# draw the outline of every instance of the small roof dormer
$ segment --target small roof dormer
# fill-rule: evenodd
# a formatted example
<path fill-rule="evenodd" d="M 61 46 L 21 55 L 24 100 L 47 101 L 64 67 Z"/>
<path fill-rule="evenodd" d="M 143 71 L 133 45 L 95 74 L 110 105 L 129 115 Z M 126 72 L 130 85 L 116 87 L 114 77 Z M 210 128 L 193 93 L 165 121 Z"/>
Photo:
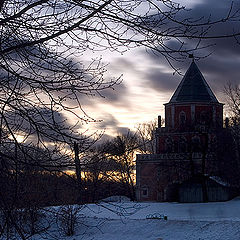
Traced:
<path fill-rule="evenodd" d="M 219 103 L 217 99 L 201 73 L 195 62 L 193 61 L 184 76 L 169 102 L 170 103 L 174 103 L 195 102 L 202 102 L 215 103 Z"/>

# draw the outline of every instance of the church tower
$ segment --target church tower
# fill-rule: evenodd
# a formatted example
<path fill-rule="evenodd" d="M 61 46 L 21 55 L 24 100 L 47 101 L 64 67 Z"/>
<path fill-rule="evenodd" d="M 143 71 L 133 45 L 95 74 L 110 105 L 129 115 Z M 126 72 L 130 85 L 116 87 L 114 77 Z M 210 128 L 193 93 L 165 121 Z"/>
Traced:
<path fill-rule="evenodd" d="M 191 64 L 169 102 L 165 104 L 165 127 L 161 127 L 161 118 L 159 118 L 159 124 L 155 131 L 155 152 L 151 154 L 141 154 L 137 155 L 136 166 L 136 177 L 137 185 L 136 196 L 139 201 L 178 201 L 178 187 L 184 182 L 196 176 L 217 175 L 218 171 L 216 165 L 216 145 L 217 133 L 222 131 L 223 127 L 223 104 L 219 103 L 217 99 L 194 61 Z"/>
<path fill-rule="evenodd" d="M 165 128 L 163 133 L 162 129 L 156 129 L 156 153 L 175 152 L 180 152 L 184 149 L 181 149 L 183 143 L 189 141 L 193 134 L 194 133 L 198 133 L 198 138 L 200 133 L 210 133 L 222 128 L 223 126 L 223 104 L 219 103 L 217 99 L 207 83 L 195 62 L 193 60 L 185 75 L 174 93 L 169 102 L 165 104 Z M 171 139 L 170 135 L 175 136 Z"/>
<path fill-rule="evenodd" d="M 190 66 L 181 82 L 170 100 L 165 106 L 166 126 L 173 129 L 180 129 L 184 127 L 188 129 L 195 129 L 201 126 L 205 126 L 209 128 L 215 128 L 222 127 L 223 121 L 223 104 L 220 104 L 211 90 L 197 66 L 193 60 Z"/>

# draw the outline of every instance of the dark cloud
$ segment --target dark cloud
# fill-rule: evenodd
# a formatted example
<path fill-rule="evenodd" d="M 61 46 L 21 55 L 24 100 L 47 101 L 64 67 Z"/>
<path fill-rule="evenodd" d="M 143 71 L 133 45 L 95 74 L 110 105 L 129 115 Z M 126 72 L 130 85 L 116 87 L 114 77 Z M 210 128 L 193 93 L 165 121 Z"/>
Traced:
<path fill-rule="evenodd" d="M 77 97 L 82 106 L 92 106 L 101 101 L 105 101 L 104 99 L 113 103 L 119 103 L 123 95 L 126 95 L 127 89 L 123 82 L 110 88 L 112 81 L 121 76 L 117 75 L 112 77 L 107 76 L 104 65 L 100 58 L 89 61 L 83 61 L 70 56 L 67 57 L 62 54 L 57 52 L 53 52 L 49 49 L 41 45 L 37 46 L 33 46 L 24 48 L 13 52 L 8 56 L 10 60 L 16 62 L 20 61 L 22 67 L 20 72 L 24 76 L 30 76 L 34 80 L 28 81 L 24 78 L 22 83 L 27 90 L 29 86 L 36 88 L 43 89 L 48 93 L 57 98 L 61 97 L 66 99 L 66 102 L 69 106 L 74 107 L 78 104 Z M 1 81 L 2 83 L 4 78 L 6 82 L 9 82 L 9 75 L 1 69 L 0 71 Z M 27 42 L 27 39 L 8 39 L 8 43 L 11 45 L 21 42 Z M 76 91 L 72 95 L 69 90 L 73 88 L 74 87 Z M 25 61 L 21 61 L 23 56 L 24 56 Z"/>
<path fill-rule="evenodd" d="M 240 60 L 239 56 L 240 52 L 240 46 L 234 38 L 222 38 L 218 39 L 214 39 L 206 41 L 207 44 L 214 44 L 214 46 L 209 49 L 203 50 L 209 54 L 212 50 L 212 54 L 207 58 L 200 61 L 199 65 L 204 73 L 208 81 L 216 91 L 222 91 L 224 86 L 227 82 L 231 82 L 234 84 L 240 84 L 239 73 L 239 68 Z M 193 10 L 200 15 L 207 11 L 212 13 L 212 16 L 218 19 L 226 16 L 230 8 L 231 2 L 227 1 L 218 1 L 215 0 L 211 1 L 205 1 L 197 8 Z M 229 34 L 234 33 L 240 29 L 240 21 L 232 21 L 230 22 L 222 23 L 212 27 L 212 28 L 209 34 L 212 35 L 225 35 Z M 240 8 L 240 4 L 238 0 L 234 2 L 232 13 L 233 12 Z"/>
<path fill-rule="evenodd" d="M 145 73 L 145 78 L 148 82 L 148 87 L 150 87 L 155 90 L 160 91 L 169 92 L 173 92 L 176 88 L 180 81 L 178 80 L 180 80 L 179 76 L 167 73 L 165 73 L 161 72 L 161 68 L 151 68 L 146 72 Z"/>
<path fill-rule="evenodd" d="M 82 94 L 78 94 L 79 101 L 84 111 L 91 117 L 91 112 L 89 112 L 89 106 L 91 109 L 95 107 L 97 112 L 98 104 L 101 103 L 115 105 L 116 107 L 121 106 L 125 106 L 126 104 L 126 97 L 128 94 L 128 90 L 126 86 L 122 81 L 121 83 L 110 88 L 105 89 L 98 93 L 95 93 L 91 95 Z M 71 106 L 76 106 L 76 102 L 73 100 L 69 99 L 68 101 L 68 105 Z"/>
<path fill-rule="evenodd" d="M 232 59 L 231 56 L 226 56 L 231 59 L 227 59 L 224 61 L 218 59 L 214 57 L 208 59 L 200 65 L 201 69 L 204 74 L 207 81 L 208 81 L 215 91 L 219 92 L 223 90 L 225 84 L 226 85 L 229 81 L 233 84 L 238 84 L 240 83 L 239 74 L 239 69 L 240 61 L 235 59 Z"/>
<path fill-rule="evenodd" d="M 117 137 L 115 136 L 127 135 L 130 131 L 130 133 L 134 134 L 134 132 L 131 132 L 129 128 L 122 127 L 118 127 L 117 129 L 116 127 L 116 132 L 115 134 L 117 135 L 113 135 L 105 134 L 96 142 L 96 145 L 99 145 L 104 144 L 109 141 L 111 141 L 115 138 Z"/>
<path fill-rule="evenodd" d="M 106 129 L 107 131 L 110 130 L 115 134 L 126 134 L 129 130 L 129 128 L 125 127 L 120 127 L 120 123 L 117 118 L 113 115 L 107 112 L 106 112 L 100 116 L 101 120 L 102 120 L 101 122 L 97 124 L 99 129 Z"/>
<path fill-rule="evenodd" d="M 128 93 L 128 91 L 126 86 L 123 81 L 120 84 L 113 87 L 114 88 L 109 88 L 105 90 L 102 91 L 102 96 L 108 101 L 114 104 L 115 103 L 119 103 L 124 100 L 124 95 L 125 97 Z"/>
<path fill-rule="evenodd" d="M 62 112 L 58 112 L 54 110 L 47 108 L 42 107 L 27 108 L 19 107 L 19 109 L 10 110 L 5 113 L 5 118 L 8 125 L 9 134 L 16 133 L 25 136 L 28 143 L 32 142 L 35 143 L 43 141 L 44 143 L 51 142 L 71 142 L 71 138 L 79 139 L 82 136 L 77 131 L 82 127 L 79 125 L 75 125 L 74 127 L 69 124 L 68 119 L 64 116 Z"/>
<path fill-rule="evenodd" d="M 98 123 L 96 127 L 99 129 L 104 130 L 106 131 L 102 137 L 101 137 L 97 143 L 98 144 L 100 144 L 107 141 L 112 139 L 117 135 L 127 134 L 130 131 L 129 128 L 125 127 L 120 127 L 120 123 L 115 117 L 115 116 L 107 112 L 105 112 L 100 118 L 102 121 Z M 114 135 L 110 135 L 110 131 L 112 134 Z"/>
<path fill-rule="evenodd" d="M 106 112 L 104 115 L 103 115 L 99 117 L 103 120 L 99 123 L 99 127 L 102 128 L 114 128 L 114 129 L 118 127 L 119 123 L 119 121 L 111 114 Z"/>
<path fill-rule="evenodd" d="M 240 84 L 239 72 L 240 58 L 239 59 L 240 51 L 240 46 L 234 38 L 221 38 L 219 39 L 202 40 L 201 46 L 211 45 L 211 47 L 194 52 L 194 56 L 206 56 L 210 54 L 211 55 L 198 61 L 196 61 L 206 80 L 217 94 L 223 90 L 225 84 L 230 81 L 235 84 Z M 227 16 L 229 10 L 231 5 L 231 1 L 221 1 L 215 0 L 209 1 L 205 0 L 194 6 L 191 11 L 182 12 L 181 20 L 187 17 L 190 19 L 197 19 L 201 22 L 211 19 L 212 21 L 221 19 Z M 168 92 L 173 92 L 182 78 L 182 76 L 173 76 L 170 72 L 169 74 L 155 68 L 150 68 L 145 74 L 145 79 L 150 87 L 156 90 Z M 222 22 L 211 27 L 207 35 L 213 36 L 231 34 L 240 29 L 240 21 L 232 21 L 228 22 Z M 145 56 L 153 62 L 153 65 L 160 65 L 170 69 L 172 69 L 165 60 L 164 57 L 158 54 L 154 54 L 142 52 Z M 187 59 L 173 62 L 174 66 L 180 69 L 183 74 L 185 73 L 190 64 L 191 60 Z M 240 2 L 235 1 L 232 9 L 232 13 L 238 9 L 240 9 Z M 168 46 L 176 49 L 179 43 L 175 41 L 169 41 Z M 191 39 L 185 39 L 186 43 L 186 46 L 194 46 L 195 41 Z M 236 17 L 240 16 L 238 13 Z M 174 72 L 173 68 L 171 72 Z"/>
<path fill-rule="evenodd" d="M 115 58 L 108 67 L 111 71 L 111 73 L 107 72 L 106 71 L 103 75 L 103 79 L 105 83 L 109 82 L 113 82 L 115 81 L 118 83 L 114 85 L 98 91 L 93 91 L 86 93 L 87 94 L 81 93 L 77 94 L 78 97 L 83 107 L 87 107 L 89 106 L 93 107 L 99 103 L 110 103 L 114 105 L 124 105 L 126 96 L 129 94 L 126 84 L 127 79 L 123 79 L 125 78 L 121 75 L 125 70 L 130 68 L 131 69 L 136 64 L 133 62 L 131 62 L 123 58 Z M 70 100 L 69 104 L 74 106 L 75 102 L 74 100 Z M 106 64 L 107 65 L 104 61 L 102 64 Z"/>
<path fill-rule="evenodd" d="M 98 94 L 96 93 L 93 97 L 85 96 L 81 96 L 81 97 L 83 101 L 84 105 L 91 105 L 91 106 L 98 102 L 109 103 L 116 106 L 124 106 L 128 105 L 129 106 L 128 98 L 129 96 L 129 92 L 126 83 L 130 79 L 126 79 L 123 75 L 122 77 L 122 73 L 127 71 L 130 70 L 136 73 L 136 64 L 134 61 L 130 61 L 126 59 L 122 58 L 117 58 L 113 60 L 109 66 L 111 70 L 111 77 L 107 77 L 106 81 L 109 81 L 114 79 L 118 79 L 120 80 L 117 84 L 110 88 L 107 88 L 103 90 Z"/>
<path fill-rule="evenodd" d="M 118 127 L 116 130 L 117 134 L 120 135 L 125 135 L 131 130 L 129 128 L 123 127 Z"/>

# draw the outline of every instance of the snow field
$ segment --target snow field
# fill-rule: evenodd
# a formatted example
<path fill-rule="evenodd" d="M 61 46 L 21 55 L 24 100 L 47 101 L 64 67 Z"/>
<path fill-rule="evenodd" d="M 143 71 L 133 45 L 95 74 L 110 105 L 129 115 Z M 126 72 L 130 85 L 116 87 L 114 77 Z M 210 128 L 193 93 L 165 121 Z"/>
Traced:
<path fill-rule="evenodd" d="M 95 204 L 87 204 L 79 213 L 79 217 L 80 221 L 75 235 L 71 237 L 67 237 L 60 233 L 53 224 L 50 235 L 35 236 L 35 240 L 51 239 L 66 240 L 240 240 L 240 197 L 231 201 L 226 202 L 206 203 L 189 203 L 185 204 L 173 203 L 136 203 L 130 202 L 118 203 L 114 202 Z M 168 216 L 168 220 L 158 219 L 146 219 L 147 215 L 156 213 L 163 214 Z"/>

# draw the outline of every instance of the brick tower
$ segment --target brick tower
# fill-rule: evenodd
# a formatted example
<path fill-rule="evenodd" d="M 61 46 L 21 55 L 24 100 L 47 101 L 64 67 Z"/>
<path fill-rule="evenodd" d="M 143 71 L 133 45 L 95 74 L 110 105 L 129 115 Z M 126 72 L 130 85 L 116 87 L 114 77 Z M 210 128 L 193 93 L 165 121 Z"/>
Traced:
<path fill-rule="evenodd" d="M 216 143 L 217 133 L 221 132 L 223 128 L 223 104 L 219 102 L 210 88 L 199 69 L 194 61 L 193 61 L 184 76 L 169 102 L 165 104 L 165 127 L 161 127 L 161 118 L 159 118 L 159 124 L 155 131 L 155 152 L 152 154 L 141 154 L 137 155 L 136 168 L 137 192 L 137 200 L 142 201 L 178 201 L 178 188 L 180 184 L 195 176 L 202 175 L 218 175 L 218 170 L 216 164 Z"/>

